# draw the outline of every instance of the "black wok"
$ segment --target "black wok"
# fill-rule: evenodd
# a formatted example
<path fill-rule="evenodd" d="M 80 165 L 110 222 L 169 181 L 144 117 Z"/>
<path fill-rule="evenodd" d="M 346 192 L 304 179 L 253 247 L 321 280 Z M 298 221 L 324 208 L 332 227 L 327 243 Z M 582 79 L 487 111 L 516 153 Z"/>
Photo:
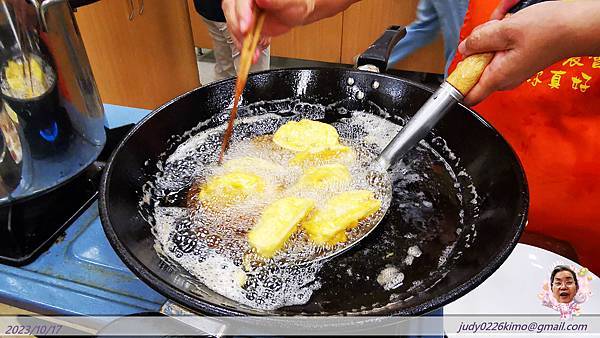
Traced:
<path fill-rule="evenodd" d="M 469 292 L 493 273 L 511 253 L 526 225 L 528 194 L 524 172 L 515 154 L 499 133 L 473 111 L 461 105 L 455 106 L 424 141 L 430 146 L 421 145 L 409 152 L 399 165 L 406 171 L 394 183 L 393 201 L 383 221 L 373 233 L 356 247 L 327 263 L 318 274 L 321 285 L 307 304 L 269 311 L 252 309 L 222 296 L 200 284 L 187 271 L 176 264 L 166 264 L 153 247 L 155 239 L 139 205 L 144 184 L 157 172 L 156 163 L 168 155 L 190 135 L 185 133 L 204 121 L 192 134 L 202 133 L 205 129 L 226 123 L 234 86 L 234 80 L 225 80 L 190 92 L 175 99 L 156 110 L 135 127 L 113 153 L 102 180 L 100 199 L 101 219 L 109 241 L 127 266 L 144 281 L 171 300 L 197 312 L 217 315 L 318 314 L 418 315 L 431 311 Z M 431 94 L 430 90 L 418 84 L 388 75 L 345 69 L 323 69 L 269 70 L 249 77 L 242 104 L 246 105 L 265 100 L 240 116 L 289 110 L 294 100 L 325 105 L 323 114 L 335 120 L 337 112 L 362 110 L 400 125 L 413 115 Z M 387 292 L 375 281 L 379 272 L 392 264 L 405 274 L 403 285 Z M 405 260 L 408 248 L 416 245 L 423 253 L 410 264 Z M 426 174 L 427 180 L 405 180 L 413 173 Z M 284 100 L 284 108 L 273 100 Z M 349 86 L 348 78 L 355 80 L 353 86 Z M 364 93 L 364 98 L 356 92 L 357 88 Z M 376 108 L 381 107 L 388 115 Z"/>

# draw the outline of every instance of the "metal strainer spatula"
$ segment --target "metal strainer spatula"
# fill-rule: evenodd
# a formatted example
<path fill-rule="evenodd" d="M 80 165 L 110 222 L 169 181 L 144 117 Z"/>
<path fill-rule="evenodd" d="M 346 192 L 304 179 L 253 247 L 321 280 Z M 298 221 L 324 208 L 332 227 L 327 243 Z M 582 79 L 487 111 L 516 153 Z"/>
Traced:
<path fill-rule="evenodd" d="M 471 56 L 465 59 L 441 86 L 383 150 L 372 165 L 367 176 L 370 185 L 384 191 L 383 185 L 390 187 L 384 197 L 390 200 L 382 202 L 382 207 L 375 219 L 367 225 L 368 229 L 362 236 L 353 241 L 348 243 L 341 249 L 319 258 L 319 260 L 328 259 L 347 251 L 369 235 L 379 224 L 385 215 L 390 204 L 392 196 L 392 182 L 387 170 L 429 133 L 435 125 L 453 105 L 460 101 L 477 82 L 483 71 L 494 55 L 489 53 Z"/>
<path fill-rule="evenodd" d="M 388 172 L 389 167 L 395 163 L 430 132 L 435 125 L 456 103 L 461 101 L 477 82 L 483 71 L 493 57 L 492 53 L 474 55 L 465 59 L 450 76 L 414 116 L 401 130 L 385 148 L 372 165 L 367 176 L 370 185 L 386 192 L 385 197 L 388 201 L 383 201 L 382 207 L 375 218 L 366 225 L 367 229 L 362 236 L 353 241 L 347 243 L 343 248 L 318 258 L 318 260 L 328 259 L 347 251 L 369 235 L 380 223 L 386 213 L 392 199 L 392 182 Z M 388 191 L 381 185 L 388 185 Z"/>
<path fill-rule="evenodd" d="M 376 161 L 375 166 L 381 170 L 386 170 L 426 136 L 441 118 L 457 103 L 463 100 L 464 98 L 478 82 L 484 70 L 494 57 L 495 53 L 483 53 L 470 56 L 461 61 L 447 79 L 414 116 L 402 129 L 386 147 Z M 513 14 L 525 8 L 549 0 L 522 0 L 507 12 Z"/>
<path fill-rule="evenodd" d="M 428 134 L 437 123 L 456 103 L 460 102 L 475 85 L 486 67 L 494 56 L 493 52 L 469 56 L 459 64 L 456 69 L 440 87 L 425 103 L 421 108 L 408 122 L 385 148 L 375 162 L 374 167 L 379 170 L 386 170 L 403 156 Z"/>

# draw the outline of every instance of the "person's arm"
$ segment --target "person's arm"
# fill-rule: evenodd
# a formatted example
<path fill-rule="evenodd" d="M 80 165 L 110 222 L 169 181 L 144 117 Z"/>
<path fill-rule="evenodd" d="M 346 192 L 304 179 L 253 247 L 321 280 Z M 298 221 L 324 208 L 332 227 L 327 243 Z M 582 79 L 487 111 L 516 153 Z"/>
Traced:
<path fill-rule="evenodd" d="M 515 88 L 536 73 L 561 60 L 573 56 L 600 55 L 600 0 L 580 0 L 572 2 L 554 1 L 541 3 L 525 9 L 503 20 L 493 20 L 476 28 L 468 38 L 459 45 L 459 52 L 464 56 L 486 52 L 496 52 L 495 56 L 482 75 L 478 83 L 469 93 L 465 99 L 466 104 L 473 105 L 481 101 L 495 91 Z"/>
<path fill-rule="evenodd" d="M 417 19 L 406 27 L 406 36 L 397 43 L 394 47 L 388 63 L 391 66 L 399 62 L 418 49 L 433 41 L 439 34 L 441 25 L 435 8 L 429 0 L 421 0 L 417 8 Z"/>
<path fill-rule="evenodd" d="M 311 23 L 329 17 L 336 15 L 338 13 L 343 11 L 359 0 L 314 0 L 314 8 L 312 12 L 306 19 L 303 23 L 303 25 Z M 256 2 L 260 3 L 263 1 L 259 0 Z M 267 2 L 273 2 L 272 0 L 270 1 L 267 0 Z"/>
<path fill-rule="evenodd" d="M 222 0 L 222 6 L 230 32 L 238 44 L 242 41 L 245 34 L 247 33 L 255 19 L 255 8 L 258 7 L 267 13 L 262 33 L 266 36 L 276 36 L 285 33 L 294 27 L 311 23 L 336 14 L 344 10 L 358 0 Z"/>

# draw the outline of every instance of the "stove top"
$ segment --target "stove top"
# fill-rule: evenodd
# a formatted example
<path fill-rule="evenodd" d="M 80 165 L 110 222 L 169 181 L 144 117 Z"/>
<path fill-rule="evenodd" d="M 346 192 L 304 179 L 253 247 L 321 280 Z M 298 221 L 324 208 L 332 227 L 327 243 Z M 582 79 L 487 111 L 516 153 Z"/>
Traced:
<path fill-rule="evenodd" d="M 87 209 L 94 200 L 97 193 L 102 166 L 95 164 L 88 168 L 80 175 L 50 192 L 46 193 L 39 197 L 17 202 L 0 208 L 0 263 L 19 266 L 30 263 L 42 253 L 83 211 Z"/>
<path fill-rule="evenodd" d="M 24 223 L 31 229 L 47 227 L 46 231 L 41 231 L 45 236 L 27 236 L 27 229 L 22 230 L 11 238 L 6 234 L 0 236 L 0 246 L 7 246 L 0 249 L 0 260 L 5 264 L 0 264 L 0 302 L 37 313 L 65 315 L 125 315 L 150 311 L 158 311 L 166 299 L 138 279 L 120 260 L 106 239 L 99 217 L 97 202 L 95 198 L 97 191 L 99 166 L 91 168 L 80 176 L 79 184 L 92 184 L 96 189 L 80 188 L 77 194 L 69 196 L 59 192 L 64 199 L 63 210 L 48 215 L 43 224 L 28 221 Z M 105 105 L 108 127 L 113 129 L 136 122 L 148 114 L 148 110 Z M 19 211 L 22 218 L 26 218 L 27 213 Z M 27 264 L 19 267 L 6 265 Z M 69 222 L 69 214 L 75 218 Z M 22 240 L 30 240 L 25 245 Z"/>

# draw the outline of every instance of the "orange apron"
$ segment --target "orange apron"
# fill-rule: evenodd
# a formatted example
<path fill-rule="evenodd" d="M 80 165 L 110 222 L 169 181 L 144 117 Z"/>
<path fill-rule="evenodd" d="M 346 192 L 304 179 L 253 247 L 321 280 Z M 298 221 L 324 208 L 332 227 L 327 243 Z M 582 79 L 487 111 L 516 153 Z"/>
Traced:
<path fill-rule="evenodd" d="M 514 90 L 495 93 L 474 108 L 502 134 L 516 151 L 525 169 L 530 191 L 530 205 L 527 230 L 569 242 L 575 249 L 582 265 L 586 266 L 596 274 L 600 274 L 600 176 L 600 57 L 584 56 L 561 61 L 538 73 Z M 472 29 L 488 20 L 498 1 L 482 0 L 471 0 L 461 33 L 461 41 L 471 33 Z M 462 57 L 457 54 L 451 69 Z"/>

